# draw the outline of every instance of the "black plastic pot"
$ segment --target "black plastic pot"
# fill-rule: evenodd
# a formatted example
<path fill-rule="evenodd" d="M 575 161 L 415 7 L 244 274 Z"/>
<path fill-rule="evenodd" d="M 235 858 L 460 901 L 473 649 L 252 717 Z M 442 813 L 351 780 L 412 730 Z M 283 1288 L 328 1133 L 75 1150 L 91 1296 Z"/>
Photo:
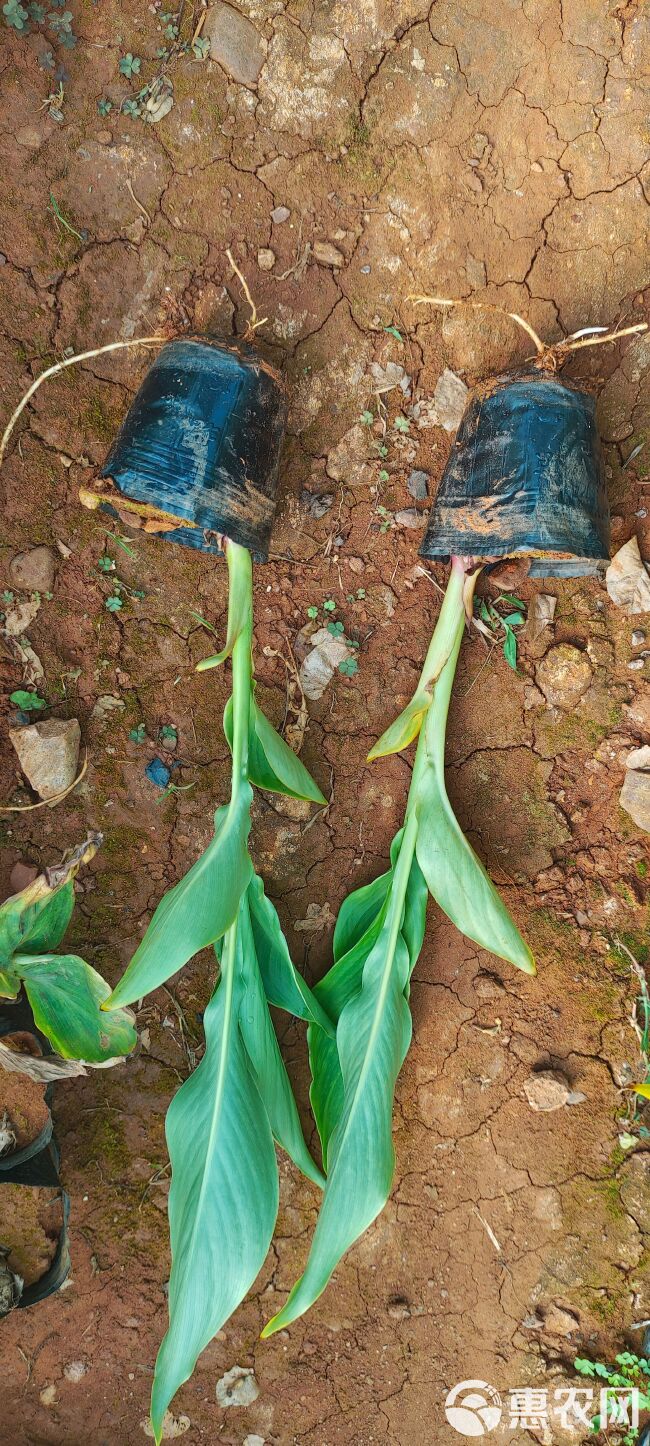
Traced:
<path fill-rule="evenodd" d="M 0 1157 L 0 1183 L 39 1188 L 52 1188 L 60 1193 L 62 1208 L 62 1224 L 55 1256 L 48 1270 L 40 1279 L 23 1289 L 16 1303 L 17 1308 L 24 1308 L 46 1298 L 60 1288 L 69 1273 L 70 1265 L 68 1226 L 70 1202 L 67 1194 L 61 1185 L 59 1174 L 60 1155 L 54 1134 L 51 1115 L 39 1135 L 27 1145 Z M 0 1001 L 0 1037 L 19 1032 L 31 1033 L 38 1042 L 44 1054 L 52 1053 L 49 1041 L 38 1031 L 29 1002 L 22 995 L 15 1001 Z M 49 1109 L 52 1099 L 52 1084 L 45 1089 L 45 1101 Z"/>
<path fill-rule="evenodd" d="M 211 552 L 219 551 L 217 536 L 223 534 L 250 550 L 257 561 L 266 561 L 274 512 L 280 453 L 286 422 L 286 396 L 279 374 L 247 343 L 218 341 L 205 336 L 189 336 L 166 343 L 148 371 L 99 475 L 111 479 L 124 496 L 195 524 L 159 534 L 166 539 Z"/>
<path fill-rule="evenodd" d="M 481 558 L 532 555 L 530 573 L 534 576 L 576 576 L 593 572 L 609 559 L 609 512 L 593 397 L 539 369 L 494 377 L 471 393 L 432 510 L 420 555 L 432 559 L 460 555 Z"/>

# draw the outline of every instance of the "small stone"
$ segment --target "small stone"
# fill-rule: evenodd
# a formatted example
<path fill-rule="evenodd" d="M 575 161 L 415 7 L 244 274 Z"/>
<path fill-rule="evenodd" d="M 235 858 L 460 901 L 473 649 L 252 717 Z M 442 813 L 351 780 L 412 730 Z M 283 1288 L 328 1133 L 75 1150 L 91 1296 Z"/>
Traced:
<path fill-rule="evenodd" d="M 9 574 L 11 582 L 14 586 L 23 590 L 44 593 L 52 591 L 55 579 L 56 565 L 54 554 L 47 546 L 42 545 L 18 554 L 13 558 L 9 566 Z"/>
<path fill-rule="evenodd" d="M 8 730 L 10 740 L 18 756 L 22 770 L 34 790 L 45 800 L 53 799 L 73 783 L 77 773 L 81 731 L 77 719 L 62 720 L 50 719 L 35 724 Z"/>
<path fill-rule="evenodd" d="M 544 1313 L 543 1327 L 546 1334 L 567 1338 L 581 1329 L 578 1319 L 568 1311 L 552 1303 Z"/>
<path fill-rule="evenodd" d="M 57 1392 L 55 1384 L 48 1384 L 39 1394 L 39 1398 L 42 1406 L 49 1407 L 55 1404 Z"/>
<path fill-rule="evenodd" d="M 592 670 L 588 657 L 572 644 L 560 644 L 550 648 L 537 666 L 536 673 L 536 681 L 550 704 L 565 709 L 572 709 L 589 686 L 592 678 Z"/>
<path fill-rule="evenodd" d="M 437 420 L 437 424 L 449 432 L 456 432 L 465 408 L 468 392 L 466 384 L 450 369 L 446 368 L 437 382 L 433 399 Z"/>
<path fill-rule="evenodd" d="M 628 721 L 636 731 L 650 735 L 650 693 L 646 690 L 635 698 L 631 704 L 625 707 L 625 713 Z"/>
<path fill-rule="evenodd" d="M 243 1446 L 265 1446 L 265 1438 L 264 1438 L 257 1434 L 248 1434 L 244 1440 Z"/>
<path fill-rule="evenodd" d="M 318 241 L 313 244 L 312 253 L 316 261 L 323 265 L 337 268 L 345 265 L 345 257 L 337 247 L 330 243 L 321 241 Z"/>
<path fill-rule="evenodd" d="M 606 571 L 606 584 L 608 593 L 613 602 L 624 609 L 628 615 L 650 612 L 650 579 L 641 555 L 637 538 L 633 536 L 615 555 Z"/>
<path fill-rule="evenodd" d="M 12 868 L 9 879 L 9 885 L 12 893 L 18 893 L 33 883 L 38 875 L 39 871 L 38 867 L 19 861 Z"/>
<path fill-rule="evenodd" d="M 276 261 L 276 254 L 269 248 L 263 248 L 257 251 L 257 259 L 258 267 L 264 271 L 271 271 Z"/>
<path fill-rule="evenodd" d="M 547 1070 L 530 1075 L 523 1083 L 523 1089 L 531 1109 L 536 1112 L 554 1111 L 565 1106 L 569 1103 L 572 1093 L 569 1083 L 559 1071 Z"/>
<path fill-rule="evenodd" d="M 271 219 L 276 226 L 285 223 L 289 218 L 291 213 L 288 207 L 284 206 L 277 206 L 271 212 Z"/>
<path fill-rule="evenodd" d="M 332 493 L 318 495 L 310 493 L 307 489 L 304 489 L 301 495 L 301 503 L 306 509 L 309 515 L 318 520 L 324 516 L 332 507 L 334 498 Z"/>
<path fill-rule="evenodd" d="M 423 527 L 426 521 L 426 515 L 417 511 L 416 509 L 405 509 L 395 513 L 394 518 L 395 524 L 402 527 L 415 529 Z"/>
<path fill-rule="evenodd" d="M 88 1368 L 87 1364 L 83 1361 L 74 1361 L 65 1365 L 64 1370 L 64 1378 L 73 1384 L 77 1384 L 84 1376 L 87 1372 Z"/>
<path fill-rule="evenodd" d="M 353 573 L 360 574 L 365 570 L 365 564 L 362 558 L 355 556 L 348 558 L 348 566 Z"/>
<path fill-rule="evenodd" d="M 428 493 L 429 474 L 425 471 L 416 469 L 412 471 L 407 481 L 407 488 L 410 494 L 415 500 L 420 501 L 426 500 Z"/>
<path fill-rule="evenodd" d="M 105 722 L 111 715 L 124 709 L 126 704 L 122 699 L 113 695 L 100 695 L 97 700 L 94 706 L 90 717 L 101 723 Z"/>
<path fill-rule="evenodd" d="M 224 1408 L 236 1406 L 246 1406 L 252 1404 L 259 1395 L 259 1389 L 253 1370 L 235 1365 L 216 1383 L 216 1396 L 218 1404 Z"/>
<path fill-rule="evenodd" d="M 18 144 L 30 150 L 38 150 L 42 144 L 43 138 L 42 134 L 34 127 L 28 126 L 23 126 L 15 133 L 15 138 Z"/>
<path fill-rule="evenodd" d="M 248 18 L 221 0 L 216 0 L 208 9 L 201 37 L 210 41 L 209 60 L 218 62 L 232 79 L 250 88 L 255 87 L 266 56 L 266 43 Z"/>
<path fill-rule="evenodd" d="M 631 643 L 633 647 L 641 647 L 646 640 L 646 632 L 640 629 L 636 629 L 632 632 L 631 639 Z"/>
<path fill-rule="evenodd" d="M 636 657 L 628 662 L 628 669 L 634 671 L 639 671 L 643 669 L 645 664 L 645 660 L 644 657 Z"/>
<path fill-rule="evenodd" d="M 630 753 L 626 761 L 626 773 L 619 799 L 620 805 L 632 818 L 637 826 L 650 833 L 650 746 L 647 745 Z"/>

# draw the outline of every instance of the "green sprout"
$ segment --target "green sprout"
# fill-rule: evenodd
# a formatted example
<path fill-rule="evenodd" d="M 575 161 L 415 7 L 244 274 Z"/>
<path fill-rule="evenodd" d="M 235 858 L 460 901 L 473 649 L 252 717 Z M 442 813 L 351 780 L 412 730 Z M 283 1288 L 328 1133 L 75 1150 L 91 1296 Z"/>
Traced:
<path fill-rule="evenodd" d="M 144 723 L 141 722 L 135 727 L 130 730 L 128 736 L 131 741 L 137 744 L 142 744 L 146 738 L 146 729 Z"/>
<path fill-rule="evenodd" d="M 112 613 L 115 613 L 122 609 L 123 605 L 123 601 L 119 594 L 114 594 L 105 599 L 105 609 Z"/>
<path fill-rule="evenodd" d="M 129 52 L 119 61 L 119 72 L 128 78 L 130 78 L 134 75 L 139 75 L 141 68 L 141 59 Z"/>
<path fill-rule="evenodd" d="M 397 1077 L 411 1041 L 411 1020 L 408 1002 L 410 979 L 423 943 L 429 892 L 454 924 L 475 943 L 531 975 L 535 968 L 532 955 L 484 868 L 460 828 L 448 798 L 444 776 L 446 721 L 459 652 L 480 568 L 470 559 L 453 558 L 450 579 L 415 696 L 370 752 L 369 761 L 395 754 L 418 738 L 403 826 L 392 841 L 388 872 L 349 895 L 339 911 L 333 939 L 334 964 L 313 992 L 329 1018 L 336 1021 L 335 1040 L 313 1021 L 308 1032 L 312 1077 L 311 1100 L 321 1141 L 327 1181 L 306 1267 L 283 1307 L 264 1328 L 265 1337 L 284 1328 L 310 1308 L 323 1291 L 344 1253 L 379 1214 L 389 1195 L 393 1175 L 392 1106 Z"/>
<path fill-rule="evenodd" d="M 575 1358 L 573 1364 L 578 1374 L 590 1379 L 600 1379 L 604 1384 L 606 1407 L 606 1420 L 599 1414 L 594 1416 L 590 1423 L 590 1431 L 596 1434 L 612 1426 L 630 1427 L 620 1439 L 621 1446 L 634 1446 L 640 1436 L 640 1427 L 630 1425 L 626 1401 L 619 1399 L 637 1392 L 637 1404 L 639 1412 L 650 1410 L 650 1360 L 626 1351 L 615 1356 L 615 1364 L 610 1366 L 605 1363 L 584 1358 Z"/>
<path fill-rule="evenodd" d="M 360 418 L 361 423 L 366 426 L 371 426 L 375 420 L 373 412 L 367 409 L 361 413 Z"/>
<path fill-rule="evenodd" d="M 264 716 L 256 702 L 252 663 L 252 566 L 249 551 L 225 539 L 230 586 L 226 643 L 222 651 L 198 664 L 201 673 L 232 659 L 232 693 L 225 708 L 224 729 L 232 757 L 230 800 L 216 811 L 214 837 L 183 879 L 163 897 L 136 952 L 105 1008 L 123 1007 L 158 988 L 206 946 L 214 946 L 219 967 L 218 981 L 204 1014 L 206 1049 L 200 1065 L 175 1094 L 167 1115 L 166 1132 L 172 1168 L 169 1204 L 172 1265 L 169 1287 L 169 1326 L 158 1355 L 153 1385 L 151 1413 L 156 1443 L 160 1443 L 164 1416 L 178 1389 L 191 1375 L 198 1357 L 247 1293 L 266 1258 L 278 1211 L 278 1175 L 274 1139 L 309 1179 L 322 1187 L 323 1177 L 309 1154 L 268 1008 L 271 1003 L 316 1026 L 325 1038 L 334 1036 L 333 1024 L 293 965 L 275 910 L 254 870 L 248 847 L 254 787 L 319 804 L 327 803 L 303 765 Z"/>
<path fill-rule="evenodd" d="M 107 98 L 101 98 L 97 104 L 97 109 L 100 116 L 105 117 L 109 115 L 113 108 L 113 102 Z"/>
<path fill-rule="evenodd" d="M 336 611 L 336 604 L 334 600 L 329 598 L 324 601 L 323 606 L 323 610 L 330 613 Z"/>
<path fill-rule="evenodd" d="M 358 662 L 356 658 L 352 657 L 343 659 L 338 665 L 338 671 L 345 676 L 351 677 L 358 672 Z"/>
<path fill-rule="evenodd" d="M 19 0 L 7 0 L 2 9 L 6 25 L 20 33 L 27 30 L 29 26 L 29 17 L 27 9 L 19 3 Z"/>
<path fill-rule="evenodd" d="M 399 415 L 395 418 L 394 425 L 395 430 L 401 433 L 405 434 L 409 433 L 410 427 L 409 421 L 403 415 Z"/>
<path fill-rule="evenodd" d="M 210 48 L 210 40 L 199 36 L 192 41 L 192 52 L 197 60 L 205 60 L 209 54 Z"/>
<path fill-rule="evenodd" d="M 91 835 L 82 845 L 74 850 L 66 863 L 41 875 L 0 907 L 0 998 L 15 1000 L 23 987 L 31 1006 L 37 1028 L 45 1035 L 59 1056 L 96 1065 L 114 1063 L 134 1049 L 136 1037 L 131 1010 L 119 1009 L 109 1015 L 101 1013 L 101 1006 L 110 994 L 110 986 L 78 955 L 55 953 L 68 927 L 74 906 L 74 879 L 79 867 L 94 857 L 102 835 Z"/>
<path fill-rule="evenodd" d="M 319 610 L 317 606 L 312 605 L 307 608 L 307 616 L 312 620 L 317 618 Z"/>
<path fill-rule="evenodd" d="M 507 663 L 515 670 L 517 666 L 517 640 L 514 628 L 522 626 L 525 620 L 526 605 L 524 601 L 509 594 L 505 593 L 498 596 L 493 604 L 481 598 L 475 600 L 475 610 L 477 614 L 474 620 L 480 631 L 489 637 L 503 633 L 502 650 Z M 497 610 L 500 603 L 514 610 L 504 615 Z"/>

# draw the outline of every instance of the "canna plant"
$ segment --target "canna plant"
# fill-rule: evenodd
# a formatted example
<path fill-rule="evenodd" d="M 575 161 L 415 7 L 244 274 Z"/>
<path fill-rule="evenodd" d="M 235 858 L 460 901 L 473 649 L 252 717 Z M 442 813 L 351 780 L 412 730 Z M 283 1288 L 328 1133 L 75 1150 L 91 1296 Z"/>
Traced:
<path fill-rule="evenodd" d="M 370 751 L 370 760 L 396 753 L 418 739 L 404 823 L 392 842 L 389 871 L 345 899 L 338 916 L 333 941 L 334 964 L 313 992 L 328 1018 L 336 1022 L 335 1038 L 312 1019 L 308 1032 L 312 1078 L 311 1101 L 321 1141 L 327 1181 L 306 1267 L 280 1312 L 264 1328 L 265 1337 L 284 1327 L 304 1313 L 322 1293 L 343 1254 L 381 1212 L 390 1192 L 393 1177 L 392 1106 L 397 1077 L 410 1043 L 409 982 L 423 943 L 429 892 L 456 926 L 476 943 L 529 974 L 536 972 L 532 956 L 486 871 L 462 831 L 448 799 L 443 773 L 447 714 L 466 617 L 470 618 L 480 564 L 473 558 L 453 557 L 449 583 L 414 698 Z"/>
<path fill-rule="evenodd" d="M 120 1009 L 106 1016 L 100 1007 L 110 994 L 110 985 L 79 956 L 55 952 L 62 941 L 74 910 L 74 879 L 80 867 L 92 859 L 102 841 L 100 834 L 92 834 L 62 865 L 48 870 L 0 906 L 0 999 L 15 1000 L 24 988 L 37 1027 L 61 1058 L 98 1066 L 117 1063 L 134 1049 L 137 1040 L 131 1010 Z"/>
<path fill-rule="evenodd" d="M 218 980 L 204 1014 L 206 1049 L 199 1066 L 175 1094 L 166 1117 L 166 1134 L 172 1168 L 169 1211 L 172 1264 L 169 1286 L 169 1326 L 158 1355 L 152 1393 L 151 1417 L 156 1441 L 160 1441 L 164 1414 L 180 1385 L 191 1376 L 197 1358 L 244 1297 L 261 1268 L 270 1245 L 278 1209 L 278 1173 L 274 1144 L 275 1140 L 308 1178 L 321 1187 L 324 1181 L 305 1144 L 296 1105 L 267 1005 L 282 1007 L 333 1039 L 334 1029 L 324 1009 L 293 966 L 277 915 L 254 869 L 247 846 L 251 822 L 252 786 L 319 804 L 327 802 L 304 767 L 256 704 L 252 665 L 252 564 L 248 549 L 222 537 L 229 573 L 227 639 L 222 651 L 198 664 L 199 672 L 232 660 L 232 694 L 225 708 L 224 728 L 233 758 L 230 802 L 216 811 L 214 838 L 186 875 L 163 897 L 129 966 L 104 1008 L 128 1005 L 161 985 L 203 948 L 214 946 L 219 966 Z"/>

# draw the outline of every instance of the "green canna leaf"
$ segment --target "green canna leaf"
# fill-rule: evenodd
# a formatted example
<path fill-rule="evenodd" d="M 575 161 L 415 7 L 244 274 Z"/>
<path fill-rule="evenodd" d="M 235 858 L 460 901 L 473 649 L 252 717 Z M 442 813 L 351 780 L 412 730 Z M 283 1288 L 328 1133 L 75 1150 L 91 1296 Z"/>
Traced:
<path fill-rule="evenodd" d="M 247 849 L 252 791 L 248 784 L 242 784 L 230 806 L 215 816 L 216 833 L 208 847 L 184 877 L 163 898 L 156 909 L 145 935 L 122 978 L 103 1008 L 110 1009 L 133 1002 L 161 985 L 199 951 L 221 938 L 234 920 L 240 900 L 252 876 L 253 870 Z"/>
<path fill-rule="evenodd" d="M 390 911 L 364 966 L 361 990 L 344 1006 L 337 1029 L 337 1044 L 343 1079 L 343 1106 L 329 1143 L 327 1181 L 305 1272 L 295 1285 L 283 1309 L 268 1323 L 262 1334 L 267 1337 L 302 1315 L 322 1293 L 342 1255 L 374 1220 L 385 1204 L 392 1184 L 394 1164 L 391 1123 L 395 1082 L 411 1039 L 411 1019 L 405 995 L 409 969 L 409 954 L 401 933 L 396 929 L 394 911 Z"/>
<path fill-rule="evenodd" d="M 44 873 L 19 893 L 7 899 L 0 908 L 0 962 L 7 965 L 16 951 L 21 950 L 27 953 L 36 953 L 57 948 L 66 931 L 74 908 L 74 886 L 71 878 L 53 889 Z"/>
<path fill-rule="evenodd" d="M 121 1009 L 105 1013 L 99 1008 L 109 995 L 110 988 L 104 979 L 82 959 L 73 955 L 42 954 L 33 956 L 16 955 L 15 968 L 22 981 L 33 1012 L 36 1025 L 49 1040 L 57 1053 L 67 1059 L 76 1059 L 96 1064 L 129 1054 L 135 1046 L 137 1038 L 131 1011 Z"/>
<path fill-rule="evenodd" d="M 247 898 L 254 944 L 267 1001 L 305 1021 L 317 1023 L 327 1034 L 334 1035 L 334 1025 L 312 990 L 293 964 L 276 910 L 265 894 L 262 880 L 255 874 L 248 887 Z"/>
<path fill-rule="evenodd" d="M 199 1355 L 242 1300 L 262 1267 L 271 1239 L 278 1208 L 278 1175 L 274 1144 L 268 1117 L 253 1075 L 237 1021 L 243 988 L 232 949 L 225 947 L 221 980 L 204 1014 L 206 1051 L 200 1065 L 174 1096 L 167 1115 L 166 1132 L 172 1167 L 169 1207 L 172 1265 L 169 1286 L 169 1326 L 158 1355 L 153 1386 L 151 1415 L 157 1444 L 161 1439 L 164 1414 L 177 1390 L 191 1375 Z"/>
<path fill-rule="evenodd" d="M 290 797 L 325 805 L 327 801 L 301 761 L 263 714 L 252 697 L 251 701 L 248 767 L 248 777 L 256 787 Z M 223 723 L 228 744 L 232 749 L 232 697 L 226 704 Z"/>
<path fill-rule="evenodd" d="M 243 984 L 243 990 L 239 1013 L 240 1028 L 252 1071 L 266 1109 L 274 1138 L 305 1176 L 322 1188 L 324 1181 L 322 1174 L 310 1156 L 304 1138 L 296 1104 L 270 1015 L 259 969 L 247 900 L 244 900 L 239 914 L 237 935 L 238 945 L 237 961 Z"/>
<path fill-rule="evenodd" d="M 11 969 L 0 970 L 0 999 L 15 999 L 19 992 L 21 985 L 19 976 Z"/>

